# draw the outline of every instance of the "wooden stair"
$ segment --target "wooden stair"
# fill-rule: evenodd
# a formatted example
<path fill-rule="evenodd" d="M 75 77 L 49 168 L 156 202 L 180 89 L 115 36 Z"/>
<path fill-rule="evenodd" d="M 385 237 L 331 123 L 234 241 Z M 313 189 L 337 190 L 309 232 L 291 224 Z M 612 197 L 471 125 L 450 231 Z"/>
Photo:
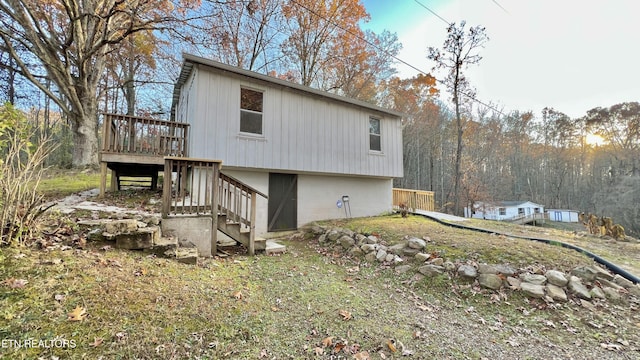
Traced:
<path fill-rule="evenodd" d="M 251 235 L 249 230 L 242 230 L 240 223 L 232 221 L 228 219 L 226 214 L 218 214 L 217 229 L 234 240 L 248 248 L 249 248 L 250 238 Z M 256 237 L 254 240 L 254 244 L 255 250 L 266 250 L 266 239 Z"/>

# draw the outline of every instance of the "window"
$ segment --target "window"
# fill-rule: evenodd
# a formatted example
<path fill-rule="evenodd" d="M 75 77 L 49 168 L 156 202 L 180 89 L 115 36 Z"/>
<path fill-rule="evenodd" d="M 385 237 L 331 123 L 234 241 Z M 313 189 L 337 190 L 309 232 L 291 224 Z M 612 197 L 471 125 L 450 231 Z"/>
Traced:
<path fill-rule="evenodd" d="M 518 208 L 518 214 L 520 215 L 524 215 L 525 213 L 525 209 L 523 208 Z"/>
<path fill-rule="evenodd" d="M 370 150 L 377 151 L 381 151 L 381 139 L 380 124 L 380 120 L 375 118 L 369 118 L 369 140 Z"/>
<path fill-rule="evenodd" d="M 241 100 L 240 123 L 240 132 L 262 135 L 262 129 L 263 93 L 262 92 L 244 88 L 241 88 Z"/>
<path fill-rule="evenodd" d="M 506 208 L 502 207 L 500 208 L 499 209 L 499 215 L 504 215 L 502 216 L 506 215 Z"/>

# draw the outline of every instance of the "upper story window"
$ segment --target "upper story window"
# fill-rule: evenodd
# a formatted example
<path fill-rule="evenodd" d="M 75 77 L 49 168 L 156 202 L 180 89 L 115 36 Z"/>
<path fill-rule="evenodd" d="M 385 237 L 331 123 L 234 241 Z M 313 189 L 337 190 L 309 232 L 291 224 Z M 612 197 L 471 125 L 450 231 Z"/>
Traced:
<path fill-rule="evenodd" d="M 245 88 L 241 88 L 241 100 L 240 123 L 240 132 L 262 135 L 263 131 L 262 121 L 263 113 L 263 92 Z"/>
<path fill-rule="evenodd" d="M 369 140 L 370 150 L 377 151 L 381 151 L 381 142 L 380 119 L 370 118 L 369 121 Z"/>

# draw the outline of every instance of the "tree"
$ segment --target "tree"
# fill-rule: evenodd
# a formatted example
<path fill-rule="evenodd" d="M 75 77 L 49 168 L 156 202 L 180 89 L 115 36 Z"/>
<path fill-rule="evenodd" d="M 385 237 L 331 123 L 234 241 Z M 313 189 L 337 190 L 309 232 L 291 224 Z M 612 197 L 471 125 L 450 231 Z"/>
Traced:
<path fill-rule="evenodd" d="M 354 34 L 358 38 L 363 38 L 364 35 L 358 24 L 370 18 L 360 0 L 286 0 L 282 7 L 290 35 L 282 45 L 282 50 L 289 63 L 297 67 L 297 75 L 301 84 L 321 88 L 326 90 L 331 87 L 326 85 L 324 69 L 330 69 L 344 58 L 336 54 L 332 50 L 344 47 L 349 47 L 349 41 Z"/>
<path fill-rule="evenodd" d="M 278 59 L 281 55 L 276 53 L 279 37 L 276 30 L 280 25 L 282 17 L 279 0 L 253 0 L 248 2 L 244 1 L 229 1 L 212 4 L 213 18 L 209 25 L 211 35 L 209 40 L 216 59 L 228 64 L 249 70 L 266 72 L 270 64 Z"/>
<path fill-rule="evenodd" d="M 448 35 L 441 50 L 432 47 L 428 48 L 428 58 L 436 63 L 435 68 L 446 69 L 448 73 L 444 82 L 452 93 L 455 110 L 457 141 L 455 160 L 454 181 L 454 210 L 455 214 L 461 214 L 460 201 L 461 163 L 463 148 L 464 121 L 461 112 L 461 95 L 472 97 L 470 86 L 468 80 L 463 72 L 470 65 L 478 64 L 482 58 L 477 52 L 488 40 L 484 27 L 479 26 L 471 27 L 466 33 L 465 28 L 466 23 L 462 21 L 458 27 L 454 22 L 448 28 Z"/>
<path fill-rule="evenodd" d="M 20 0 L 0 0 L 0 36 L 7 52 L 15 62 L 21 74 L 49 97 L 67 117 L 70 122 L 74 136 L 73 166 L 93 165 L 97 163 L 98 143 L 97 139 L 98 111 L 97 88 L 108 57 L 116 46 L 138 32 L 153 30 L 176 20 L 174 4 L 171 0 Z M 18 45 L 24 47 L 41 65 L 42 72 L 31 70 L 18 51 Z M 44 79 L 50 79 L 56 86 L 57 92 L 46 86 Z M 190 5 L 198 2 L 184 0 L 181 5 Z"/>

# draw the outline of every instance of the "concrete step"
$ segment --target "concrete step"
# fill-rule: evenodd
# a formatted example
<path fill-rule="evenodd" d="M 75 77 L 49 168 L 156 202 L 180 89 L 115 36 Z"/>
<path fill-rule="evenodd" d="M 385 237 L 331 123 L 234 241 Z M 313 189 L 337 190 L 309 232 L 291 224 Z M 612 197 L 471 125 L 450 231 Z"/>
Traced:
<path fill-rule="evenodd" d="M 274 240 L 265 240 L 265 253 L 268 255 L 274 254 L 285 253 L 286 251 L 286 246 L 283 245 L 278 243 Z"/>

